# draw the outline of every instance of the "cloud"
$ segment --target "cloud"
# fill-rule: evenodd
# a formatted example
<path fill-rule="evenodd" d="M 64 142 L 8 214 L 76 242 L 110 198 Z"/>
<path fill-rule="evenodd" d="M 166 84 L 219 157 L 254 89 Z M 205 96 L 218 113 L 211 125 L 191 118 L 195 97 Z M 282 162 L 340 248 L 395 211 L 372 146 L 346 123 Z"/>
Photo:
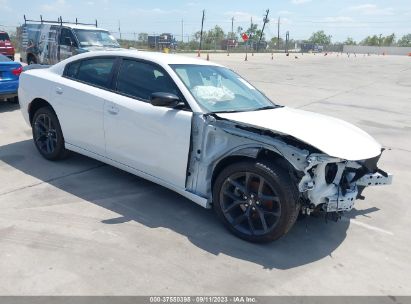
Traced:
<path fill-rule="evenodd" d="M 313 1 L 311 0 L 291 0 L 291 3 L 297 5 L 303 4 Z"/>
<path fill-rule="evenodd" d="M 0 6 L 2 10 L 9 12 L 13 11 L 12 10 L 8 2 L 8 0 L 0 0 Z"/>
<path fill-rule="evenodd" d="M 189 2 L 187 2 L 186 5 L 192 7 L 192 6 L 196 6 L 199 5 L 199 2 L 193 1 Z"/>
<path fill-rule="evenodd" d="M 66 10 L 69 6 L 66 2 L 65 0 L 56 0 L 55 2 L 44 4 L 41 7 L 41 9 L 48 12 L 60 12 Z"/>
<path fill-rule="evenodd" d="M 137 8 L 139 9 L 135 9 L 131 12 L 134 14 L 143 14 L 156 15 L 175 14 L 180 14 L 185 13 L 185 11 L 177 9 L 175 9 L 167 10 L 158 8 L 148 9 L 143 9 Z"/>
<path fill-rule="evenodd" d="M 277 12 L 277 15 L 291 15 L 295 13 L 287 10 L 281 10 Z"/>
<path fill-rule="evenodd" d="M 324 21 L 327 22 L 344 23 L 350 23 L 354 21 L 353 18 L 344 16 L 338 16 L 334 17 L 328 17 L 324 18 Z"/>
<path fill-rule="evenodd" d="M 368 4 L 370 3 L 366 4 L 363 4 L 349 7 L 348 10 L 361 13 L 361 14 L 368 15 L 380 15 L 378 16 L 387 15 L 393 15 L 395 10 L 391 7 L 381 8 L 374 4 Z"/>

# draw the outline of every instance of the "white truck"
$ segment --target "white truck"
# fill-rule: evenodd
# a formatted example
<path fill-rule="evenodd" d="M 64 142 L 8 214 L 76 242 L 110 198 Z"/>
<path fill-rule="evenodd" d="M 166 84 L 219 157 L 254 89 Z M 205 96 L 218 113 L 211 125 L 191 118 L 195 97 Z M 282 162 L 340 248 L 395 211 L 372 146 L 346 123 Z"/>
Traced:
<path fill-rule="evenodd" d="M 40 18 L 40 20 L 29 20 L 24 16 L 24 24 L 21 29 L 20 41 L 21 49 L 21 61 L 30 64 L 39 64 L 52 65 L 72 56 L 78 54 L 94 50 L 101 50 L 113 48 L 121 48 L 116 39 L 106 30 L 98 27 L 97 21 L 93 24 L 88 24 L 76 22 L 71 23 L 62 21 L 61 17 L 56 21 L 47 21 Z"/>

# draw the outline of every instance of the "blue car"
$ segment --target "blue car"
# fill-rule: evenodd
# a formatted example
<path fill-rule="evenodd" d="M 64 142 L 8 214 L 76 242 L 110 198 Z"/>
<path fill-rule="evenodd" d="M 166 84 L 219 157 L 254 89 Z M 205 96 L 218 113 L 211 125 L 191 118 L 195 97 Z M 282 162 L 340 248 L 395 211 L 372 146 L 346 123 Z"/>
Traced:
<path fill-rule="evenodd" d="M 19 77 L 23 69 L 21 64 L 17 62 L 13 61 L 4 55 L 0 54 L 0 100 L 7 100 L 16 102 L 18 101 L 17 96 L 18 87 L 19 81 Z"/>

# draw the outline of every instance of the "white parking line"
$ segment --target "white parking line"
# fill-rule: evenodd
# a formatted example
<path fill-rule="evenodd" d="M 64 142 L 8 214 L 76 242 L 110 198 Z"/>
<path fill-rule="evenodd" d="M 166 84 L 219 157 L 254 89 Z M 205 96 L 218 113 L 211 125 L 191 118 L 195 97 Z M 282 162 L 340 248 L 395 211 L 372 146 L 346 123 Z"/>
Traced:
<path fill-rule="evenodd" d="M 370 225 L 364 223 L 353 219 L 349 219 L 349 218 L 343 216 L 341 219 L 344 221 L 348 221 L 353 224 L 360 226 L 367 229 L 382 233 L 389 235 L 394 235 L 394 233 L 390 231 L 385 230 L 374 226 Z"/>

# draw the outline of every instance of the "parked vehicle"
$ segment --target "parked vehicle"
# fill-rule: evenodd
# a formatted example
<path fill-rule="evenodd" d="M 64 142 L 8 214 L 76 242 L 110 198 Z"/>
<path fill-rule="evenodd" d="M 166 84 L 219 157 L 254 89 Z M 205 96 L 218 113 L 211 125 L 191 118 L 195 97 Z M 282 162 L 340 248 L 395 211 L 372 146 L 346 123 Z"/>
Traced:
<path fill-rule="evenodd" d="M 97 27 L 97 21 L 94 26 L 80 23 L 71 23 L 60 21 L 56 22 L 50 21 L 34 21 L 25 19 L 25 24 L 22 26 L 21 41 L 22 48 L 21 53 L 21 61 L 30 64 L 40 64 L 51 65 L 74 55 L 94 50 L 100 50 L 120 47 L 115 38 L 106 30 Z"/>
<path fill-rule="evenodd" d="M 14 61 L 15 57 L 15 51 L 14 47 L 11 42 L 10 39 L 9 35 L 5 32 L 4 31 L 0 31 L 0 54 L 8 57 L 12 60 Z"/>
<path fill-rule="evenodd" d="M 177 45 L 177 43 L 173 35 L 169 33 L 164 33 L 160 35 L 149 35 L 147 38 L 148 46 L 153 49 L 155 49 L 162 50 L 166 48 L 171 49 L 175 49 Z"/>
<path fill-rule="evenodd" d="M 19 77 L 22 71 L 22 67 L 20 63 L 13 61 L 9 58 L 5 56 L 0 54 L 0 100 L 7 100 L 13 102 L 18 102 L 17 95 L 18 88 L 19 82 Z"/>
<path fill-rule="evenodd" d="M 234 234 L 248 241 L 265 242 L 274 240 L 285 234 L 293 225 L 299 213 L 319 212 L 337 214 L 351 209 L 365 187 L 391 183 L 392 176 L 376 167 L 382 152 L 381 146 L 369 135 L 355 126 L 341 120 L 275 104 L 239 75 L 220 65 L 197 59 L 151 52 L 124 51 L 117 51 L 88 53 L 75 56 L 49 68 L 31 70 L 22 74 L 19 92 L 21 110 L 26 121 L 32 126 L 35 145 L 42 156 L 50 160 L 65 158 L 70 150 L 89 156 L 169 188 L 206 208 L 213 207 L 221 220 Z"/>

